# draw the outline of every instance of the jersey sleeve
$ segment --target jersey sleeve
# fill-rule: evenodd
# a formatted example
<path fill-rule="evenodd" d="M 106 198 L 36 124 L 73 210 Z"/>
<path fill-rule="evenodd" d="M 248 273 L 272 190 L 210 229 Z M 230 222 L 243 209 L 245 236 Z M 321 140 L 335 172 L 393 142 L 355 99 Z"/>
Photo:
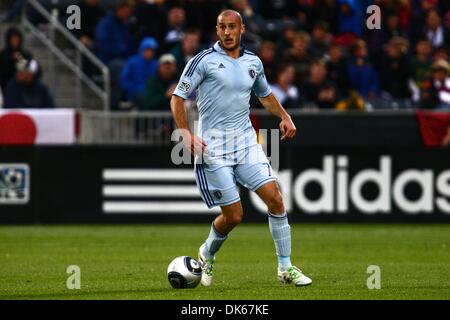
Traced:
<path fill-rule="evenodd" d="M 184 99 L 188 99 L 191 95 L 197 88 L 200 84 L 204 78 L 206 73 L 204 67 L 203 60 L 197 56 L 189 61 L 186 66 L 181 76 L 177 86 L 172 94 L 180 97 Z"/>
<path fill-rule="evenodd" d="M 253 90 L 257 97 L 267 97 L 272 91 L 268 83 L 264 72 L 264 68 L 262 62 L 258 59 L 258 64 L 257 73 L 255 81 L 253 85 Z"/>

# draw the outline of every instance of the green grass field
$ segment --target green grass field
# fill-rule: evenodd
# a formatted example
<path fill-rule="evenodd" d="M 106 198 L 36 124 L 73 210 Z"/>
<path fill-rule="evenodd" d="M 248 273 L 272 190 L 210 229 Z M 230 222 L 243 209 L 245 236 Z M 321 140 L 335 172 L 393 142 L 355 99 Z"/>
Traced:
<path fill-rule="evenodd" d="M 450 299 L 450 225 L 314 224 L 292 224 L 293 238 L 293 259 L 314 282 L 311 286 L 299 288 L 279 284 L 276 279 L 276 260 L 273 243 L 266 224 L 243 224 L 234 230 L 217 257 L 214 286 L 208 288 L 198 287 L 194 289 L 176 290 L 171 288 L 166 277 L 166 269 L 172 258 L 182 255 L 196 256 L 198 247 L 209 231 L 209 224 L 199 225 L 50 226 L 0 226 L 0 299 Z M 66 268 L 70 265 L 78 265 L 81 269 L 81 290 L 70 290 L 66 288 L 67 273 Z M 381 269 L 381 290 L 369 290 L 366 285 L 367 278 L 371 275 L 366 272 L 369 265 L 378 265 Z"/>

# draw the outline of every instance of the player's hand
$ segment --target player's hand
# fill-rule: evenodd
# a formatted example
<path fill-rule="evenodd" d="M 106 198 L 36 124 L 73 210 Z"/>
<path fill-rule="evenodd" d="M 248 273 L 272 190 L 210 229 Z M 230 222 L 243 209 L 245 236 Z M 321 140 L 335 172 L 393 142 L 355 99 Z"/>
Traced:
<path fill-rule="evenodd" d="M 295 135 L 297 130 L 291 118 L 290 117 L 286 117 L 282 119 L 279 126 L 282 136 L 281 135 L 281 140 L 285 140 L 287 138 L 293 138 Z"/>
<path fill-rule="evenodd" d="M 190 135 L 186 137 L 185 136 L 183 140 L 185 143 L 186 148 L 190 150 L 191 154 L 196 155 L 201 155 L 206 151 L 207 145 L 205 141 L 199 137 L 191 134 Z"/>

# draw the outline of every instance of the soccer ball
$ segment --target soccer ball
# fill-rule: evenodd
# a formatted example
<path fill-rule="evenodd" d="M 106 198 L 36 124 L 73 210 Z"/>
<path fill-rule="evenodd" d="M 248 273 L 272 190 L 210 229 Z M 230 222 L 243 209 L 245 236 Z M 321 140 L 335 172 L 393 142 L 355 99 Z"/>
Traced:
<path fill-rule="evenodd" d="M 168 278 L 169 282 L 173 288 L 179 289 L 190 288 L 195 288 L 199 283 L 201 279 L 201 275 L 202 271 L 198 262 L 198 261 L 188 256 L 181 256 L 174 259 L 169 265 L 167 271 Z"/>

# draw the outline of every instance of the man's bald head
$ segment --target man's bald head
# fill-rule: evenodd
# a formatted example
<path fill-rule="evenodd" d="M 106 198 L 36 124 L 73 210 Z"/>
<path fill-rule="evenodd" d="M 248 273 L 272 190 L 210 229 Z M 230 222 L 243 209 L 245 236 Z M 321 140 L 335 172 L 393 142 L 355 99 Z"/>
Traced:
<path fill-rule="evenodd" d="M 220 21 L 222 17 L 231 17 L 235 19 L 237 20 L 235 21 L 240 23 L 240 25 L 243 25 L 243 21 L 242 17 L 239 12 L 238 12 L 234 10 L 228 9 L 223 11 L 218 15 L 217 20 L 217 24 L 219 24 L 219 19 Z"/>

